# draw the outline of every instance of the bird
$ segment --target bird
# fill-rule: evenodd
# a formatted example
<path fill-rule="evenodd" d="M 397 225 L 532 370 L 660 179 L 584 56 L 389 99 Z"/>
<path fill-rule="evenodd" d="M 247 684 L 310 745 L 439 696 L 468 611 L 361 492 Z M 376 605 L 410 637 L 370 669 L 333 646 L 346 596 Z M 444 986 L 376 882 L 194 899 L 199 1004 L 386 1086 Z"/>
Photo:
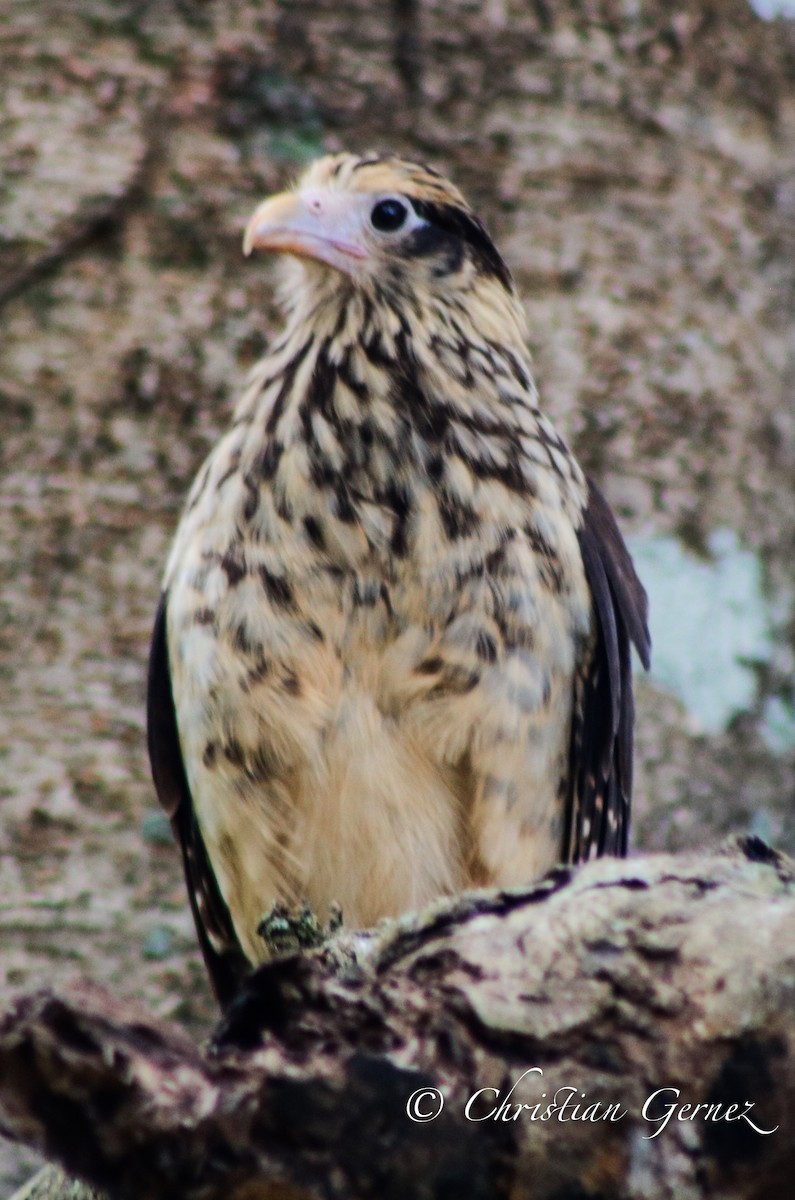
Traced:
<path fill-rule="evenodd" d="M 148 743 L 155 788 L 176 832 L 201 947 L 218 1000 L 228 1006 L 247 973 L 269 956 L 259 928 L 271 905 L 308 905 L 319 915 L 339 904 L 347 926 L 364 928 L 469 888 L 528 884 L 556 865 L 627 853 L 634 729 L 631 644 L 649 667 L 648 601 L 607 500 L 540 407 L 528 347 L 526 315 L 508 266 L 460 189 L 434 168 L 391 153 L 341 153 L 315 160 L 292 188 L 259 204 L 245 230 L 244 249 L 280 256 L 284 329 L 252 372 L 227 428 L 195 478 L 173 541 L 153 633 L 148 680 Z"/>

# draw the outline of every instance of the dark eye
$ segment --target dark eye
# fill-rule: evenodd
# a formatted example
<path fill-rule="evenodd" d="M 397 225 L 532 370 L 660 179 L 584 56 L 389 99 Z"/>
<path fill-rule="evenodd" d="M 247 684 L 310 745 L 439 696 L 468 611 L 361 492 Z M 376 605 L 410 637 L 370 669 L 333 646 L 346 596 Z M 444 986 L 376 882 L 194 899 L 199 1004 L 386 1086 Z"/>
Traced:
<path fill-rule="evenodd" d="M 385 199 L 376 204 L 371 213 L 371 223 L 374 229 L 381 232 L 395 232 L 404 224 L 408 214 L 408 210 L 405 204 L 396 199 Z"/>

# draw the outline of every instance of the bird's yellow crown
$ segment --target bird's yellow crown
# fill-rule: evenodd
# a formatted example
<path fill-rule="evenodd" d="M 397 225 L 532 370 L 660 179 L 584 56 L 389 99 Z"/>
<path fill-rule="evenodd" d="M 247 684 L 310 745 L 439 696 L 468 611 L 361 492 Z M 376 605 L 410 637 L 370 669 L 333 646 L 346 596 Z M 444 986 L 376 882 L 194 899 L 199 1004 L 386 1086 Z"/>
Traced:
<path fill-rule="evenodd" d="M 321 158 L 312 163 L 298 181 L 297 191 L 304 187 L 326 187 L 340 191 L 374 193 L 394 191 L 418 200 L 443 205 L 452 205 L 469 213 L 469 206 L 460 190 L 435 169 L 425 164 L 405 160 L 394 154 L 366 154 L 361 156 L 344 152 Z"/>

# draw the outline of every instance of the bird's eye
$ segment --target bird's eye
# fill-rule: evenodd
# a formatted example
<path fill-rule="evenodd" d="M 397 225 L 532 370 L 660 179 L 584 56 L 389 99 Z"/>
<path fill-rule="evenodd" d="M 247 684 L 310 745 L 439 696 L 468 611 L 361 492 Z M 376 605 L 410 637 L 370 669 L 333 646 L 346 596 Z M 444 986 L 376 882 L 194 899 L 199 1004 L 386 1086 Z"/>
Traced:
<path fill-rule="evenodd" d="M 374 229 L 380 232 L 394 232 L 400 229 L 408 216 L 408 210 L 405 204 L 399 200 L 390 198 L 383 200 L 376 204 L 371 213 L 371 223 Z"/>

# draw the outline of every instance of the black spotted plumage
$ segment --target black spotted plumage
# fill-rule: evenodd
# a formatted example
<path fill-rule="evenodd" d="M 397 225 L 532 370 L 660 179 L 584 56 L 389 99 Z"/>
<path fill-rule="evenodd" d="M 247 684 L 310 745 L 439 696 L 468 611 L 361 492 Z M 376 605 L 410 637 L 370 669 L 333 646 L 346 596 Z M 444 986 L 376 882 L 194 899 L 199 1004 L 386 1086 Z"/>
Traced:
<path fill-rule="evenodd" d="M 286 284 L 287 329 L 253 373 L 228 430 L 197 477 L 174 540 L 153 639 L 149 681 L 149 747 L 156 787 L 178 837 L 201 946 L 218 996 L 227 1004 L 245 971 L 268 953 L 257 930 L 272 904 L 310 902 L 319 921 L 339 902 L 348 925 L 368 925 L 469 886 L 525 883 L 559 861 L 626 853 L 632 780 L 633 711 L 630 644 L 648 665 L 646 598 L 609 507 L 539 407 L 527 351 L 524 313 L 505 262 L 458 190 L 435 171 L 391 156 L 338 155 L 313 164 L 294 190 L 260 205 L 246 231 L 245 246 L 290 255 L 293 271 Z"/>

